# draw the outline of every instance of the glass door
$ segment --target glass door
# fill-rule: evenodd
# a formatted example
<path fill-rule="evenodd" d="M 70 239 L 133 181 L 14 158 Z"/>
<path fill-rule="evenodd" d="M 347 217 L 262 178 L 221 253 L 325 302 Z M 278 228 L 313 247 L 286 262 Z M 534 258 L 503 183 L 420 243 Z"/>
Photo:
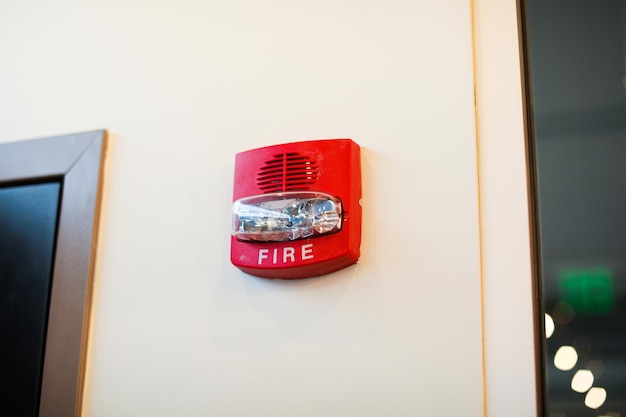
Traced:
<path fill-rule="evenodd" d="M 626 0 L 524 0 L 522 7 L 527 69 L 532 158 L 535 171 L 536 206 L 535 210 L 538 235 L 538 253 L 542 316 L 545 320 L 545 334 L 542 338 L 544 415 L 554 417 L 600 416 L 626 417 Z"/>

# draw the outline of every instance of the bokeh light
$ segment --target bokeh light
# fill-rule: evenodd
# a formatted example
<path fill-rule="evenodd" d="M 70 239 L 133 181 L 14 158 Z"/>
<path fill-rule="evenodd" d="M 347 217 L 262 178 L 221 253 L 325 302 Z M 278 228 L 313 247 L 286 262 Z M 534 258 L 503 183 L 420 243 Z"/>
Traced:
<path fill-rule="evenodd" d="M 555 326 L 554 322 L 552 318 L 549 314 L 545 313 L 545 327 L 546 339 L 550 338 L 554 332 L 555 328 Z"/>
<path fill-rule="evenodd" d="M 587 391 L 592 387 L 594 380 L 593 373 L 589 370 L 578 370 L 572 379 L 571 383 L 571 387 L 575 392 L 583 393 Z"/>
<path fill-rule="evenodd" d="M 607 395 L 605 388 L 593 387 L 588 392 L 585 398 L 585 405 L 592 409 L 596 409 L 603 405 L 606 399 Z"/>
<path fill-rule="evenodd" d="M 572 369 L 576 364 L 578 360 L 578 355 L 575 349 L 571 346 L 563 346 L 558 349 L 555 355 L 554 359 L 554 363 L 555 367 L 563 371 L 567 371 Z"/>

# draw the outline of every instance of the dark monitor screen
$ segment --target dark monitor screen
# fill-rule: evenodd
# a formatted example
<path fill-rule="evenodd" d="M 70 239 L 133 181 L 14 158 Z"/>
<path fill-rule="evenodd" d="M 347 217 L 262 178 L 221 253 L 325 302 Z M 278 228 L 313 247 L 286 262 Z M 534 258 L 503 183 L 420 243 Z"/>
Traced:
<path fill-rule="evenodd" d="M 18 417 L 37 416 L 40 394 L 53 264 L 61 187 L 59 181 L 36 184 L 0 187 L 0 401 L 3 415 Z"/>

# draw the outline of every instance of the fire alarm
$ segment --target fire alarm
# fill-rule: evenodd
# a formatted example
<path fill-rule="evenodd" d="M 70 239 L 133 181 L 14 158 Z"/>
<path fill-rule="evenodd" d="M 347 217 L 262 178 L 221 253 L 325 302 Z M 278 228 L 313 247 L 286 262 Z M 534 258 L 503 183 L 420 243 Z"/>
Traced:
<path fill-rule="evenodd" d="M 243 152 L 236 154 L 233 203 L 233 221 L 231 243 L 231 262 L 246 273 L 267 278 L 294 279 L 323 275 L 341 269 L 357 262 L 360 255 L 361 225 L 361 186 L 360 147 L 349 138 L 298 142 L 266 147 Z"/>

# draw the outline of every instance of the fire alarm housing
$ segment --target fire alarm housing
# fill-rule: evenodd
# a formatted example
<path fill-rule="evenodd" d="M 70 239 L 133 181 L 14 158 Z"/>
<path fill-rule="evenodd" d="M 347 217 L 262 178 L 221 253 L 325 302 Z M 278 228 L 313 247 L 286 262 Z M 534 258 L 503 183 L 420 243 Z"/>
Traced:
<path fill-rule="evenodd" d="M 361 225 L 361 188 L 360 147 L 350 139 L 332 139 L 290 143 L 251 150 L 236 154 L 233 202 L 233 227 L 231 241 L 231 262 L 246 273 L 267 278 L 295 279 L 323 275 L 356 263 L 360 255 Z"/>

